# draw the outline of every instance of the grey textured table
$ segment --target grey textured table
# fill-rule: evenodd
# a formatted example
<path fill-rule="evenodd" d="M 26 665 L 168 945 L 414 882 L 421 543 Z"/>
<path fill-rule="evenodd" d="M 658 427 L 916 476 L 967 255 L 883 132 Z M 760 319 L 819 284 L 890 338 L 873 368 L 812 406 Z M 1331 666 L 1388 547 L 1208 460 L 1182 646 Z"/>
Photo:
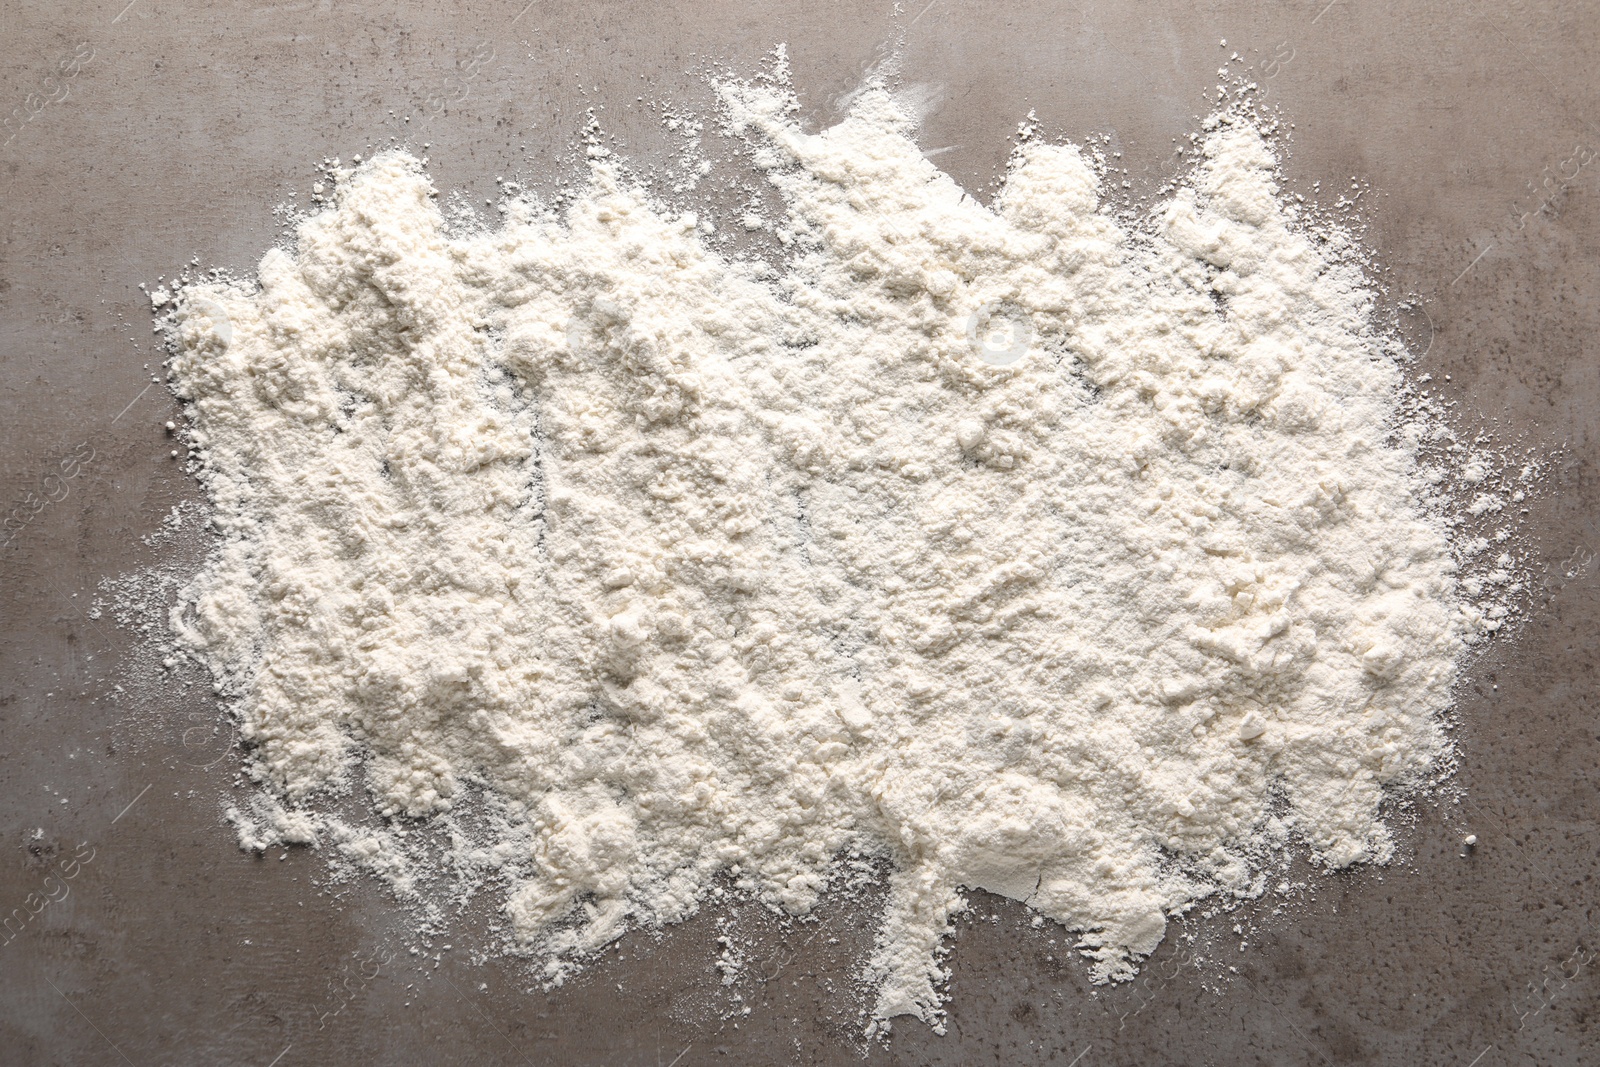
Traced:
<path fill-rule="evenodd" d="M 1368 0 L 1085 4 L 835 3 L 339 3 L 9 2 L 0 13 L 0 138 L 0 484 L 7 514 L 31 490 L 46 500 L 0 557 L 0 918 L 0 1062 L 15 1064 L 668 1064 L 857 1063 L 858 1005 L 844 992 L 872 910 L 836 900 L 821 930 L 766 928 L 753 955 L 749 1016 L 727 1021 L 710 1011 L 715 911 L 661 937 L 632 936 L 583 978 L 548 994 L 531 991 L 515 963 L 473 964 L 461 951 L 363 964 L 393 940 L 394 912 L 371 886 L 320 896 L 316 855 L 247 857 L 218 817 L 237 765 L 199 689 L 153 702 L 118 692 L 138 639 L 88 610 L 99 581 L 172 556 L 140 541 L 197 488 L 172 460 L 161 424 L 177 412 L 163 386 L 140 283 L 190 261 L 247 269 L 279 231 L 272 209 L 294 189 L 306 205 L 315 161 L 402 139 L 428 148 L 440 187 L 490 197 L 501 174 L 541 187 L 575 171 L 573 148 L 591 107 L 633 160 L 665 162 L 677 146 L 648 102 L 706 103 L 697 69 L 711 59 L 751 72 L 776 42 L 788 42 L 807 123 L 822 124 L 903 31 L 903 81 L 931 89 L 922 142 L 958 180 L 983 197 L 1030 107 L 1050 135 L 1111 134 L 1135 195 L 1150 195 L 1178 169 L 1173 140 L 1194 130 L 1222 61 L 1236 51 L 1294 128 L 1287 172 L 1295 189 L 1368 187 L 1360 202 L 1393 299 L 1416 293 L 1422 313 L 1406 317 L 1428 371 L 1469 420 L 1555 457 L 1527 525 L 1540 551 L 1530 621 L 1486 649 L 1460 691 L 1461 804 L 1421 804 L 1403 824 L 1405 863 L 1331 877 L 1286 917 L 1255 911 L 1188 925 L 1224 959 L 1197 969 L 1178 940 L 1164 943 L 1139 983 L 1095 991 L 1080 961 L 1028 925 L 1021 906 L 983 896 L 955 937 L 948 1035 L 903 1021 L 869 1063 L 1570 1065 L 1597 1062 L 1597 791 L 1596 411 L 1600 411 L 1600 179 L 1596 13 L 1588 4 L 1380 4 Z M 1226 932 L 1243 917 L 1256 933 L 1243 952 Z"/>

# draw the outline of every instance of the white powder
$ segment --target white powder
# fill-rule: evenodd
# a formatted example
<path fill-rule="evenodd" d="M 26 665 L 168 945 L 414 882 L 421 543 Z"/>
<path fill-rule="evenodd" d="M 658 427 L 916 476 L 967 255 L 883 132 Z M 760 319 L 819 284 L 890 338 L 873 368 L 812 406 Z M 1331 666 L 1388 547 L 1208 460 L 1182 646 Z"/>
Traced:
<path fill-rule="evenodd" d="M 516 200 L 502 229 L 450 238 L 418 161 L 389 151 L 341 175 L 331 207 L 299 225 L 295 253 L 268 252 L 255 287 L 193 284 L 179 295 L 174 371 L 224 542 L 172 615 L 180 637 L 232 695 L 261 780 L 303 814 L 267 804 L 238 819 L 250 846 L 316 838 L 318 804 L 360 774 L 383 816 L 437 817 L 480 780 L 508 813 L 480 859 L 511 873 L 506 909 L 519 940 L 546 954 L 550 975 L 626 930 L 683 920 L 722 874 L 794 915 L 812 908 L 841 855 L 886 855 L 894 867 L 876 952 L 863 971 L 879 1020 L 905 1012 L 938 1022 L 941 940 L 967 886 L 1011 896 L 1077 933 L 1096 980 L 1128 978 L 1173 916 L 1208 894 L 1261 894 L 1266 861 L 1299 838 L 1329 867 L 1390 857 L 1383 791 L 1422 783 L 1447 750 L 1439 723 L 1465 642 L 1487 622 L 1458 592 L 1446 526 L 1428 518 L 1415 451 L 1428 434 L 1401 425 L 1401 375 L 1359 268 L 1291 225 L 1264 137 L 1238 112 L 1208 121 L 1198 171 L 1140 230 L 1101 208 L 1098 172 L 1077 148 L 1025 142 L 992 209 L 974 201 L 923 157 L 891 95 L 870 87 L 839 126 L 807 136 L 781 83 L 720 87 L 726 121 L 751 141 L 787 212 L 743 223 L 775 235 L 786 253 L 777 268 L 713 252 L 698 218 L 671 213 L 591 150 L 592 186 L 561 215 Z M 379 869 L 393 842 L 333 834 Z"/>

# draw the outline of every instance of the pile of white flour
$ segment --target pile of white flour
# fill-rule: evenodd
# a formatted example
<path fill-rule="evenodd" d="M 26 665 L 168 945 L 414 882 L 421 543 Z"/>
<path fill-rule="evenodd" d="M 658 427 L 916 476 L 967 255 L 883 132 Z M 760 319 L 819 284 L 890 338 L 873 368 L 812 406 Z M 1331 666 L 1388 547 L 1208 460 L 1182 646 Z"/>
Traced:
<path fill-rule="evenodd" d="M 923 157 L 892 95 L 872 88 L 837 127 L 806 135 L 782 84 L 721 84 L 723 119 L 750 143 L 787 209 L 781 220 L 747 217 L 785 250 L 777 266 L 716 251 L 697 218 L 665 209 L 602 150 L 591 150 L 592 186 L 560 212 L 515 199 L 501 229 L 450 237 L 419 161 L 388 151 L 343 174 L 329 207 L 298 225 L 294 253 L 268 252 L 252 285 L 192 285 L 176 296 L 174 373 L 223 542 L 172 616 L 183 646 L 207 663 L 233 702 L 263 786 L 287 804 L 247 842 L 318 840 L 319 804 L 358 781 L 395 825 L 440 814 L 479 782 L 501 803 L 504 838 L 472 847 L 511 877 L 505 908 L 518 940 L 560 967 L 635 927 L 673 923 L 695 912 L 720 876 L 797 915 L 813 907 L 840 855 L 882 855 L 894 870 L 875 954 L 862 970 L 877 1016 L 940 1017 L 941 942 L 966 886 L 1014 897 L 1076 933 L 1098 979 L 1126 978 L 1176 914 L 1206 895 L 1260 893 L 1264 859 L 1301 841 L 1329 867 L 1390 857 L 1379 801 L 1427 778 L 1447 751 L 1440 722 L 1465 645 L 1485 622 L 1459 590 L 1446 526 L 1430 515 L 1393 346 L 1372 325 L 1372 295 L 1360 269 L 1303 230 L 1275 183 L 1273 150 L 1239 112 L 1209 119 L 1192 179 L 1140 225 L 1101 208 L 1098 169 L 1077 147 L 1025 141 L 994 204 L 977 203 Z"/>

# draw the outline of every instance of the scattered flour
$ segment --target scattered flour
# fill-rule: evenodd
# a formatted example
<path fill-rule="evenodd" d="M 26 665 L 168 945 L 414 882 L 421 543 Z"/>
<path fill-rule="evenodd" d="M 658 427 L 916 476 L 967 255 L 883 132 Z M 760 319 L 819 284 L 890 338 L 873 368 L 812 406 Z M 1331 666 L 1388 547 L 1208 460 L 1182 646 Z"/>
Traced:
<path fill-rule="evenodd" d="M 171 615 L 181 646 L 208 665 L 235 708 L 265 795 L 231 814 L 246 848 L 325 838 L 351 860 L 405 882 L 395 843 L 317 813 L 358 777 L 393 826 L 442 817 L 478 782 L 504 806 L 501 840 L 460 846 L 510 874 L 505 910 L 518 943 L 544 954 L 550 977 L 633 926 L 674 923 L 697 911 L 721 875 L 794 915 L 811 910 L 841 856 L 885 856 L 893 869 L 876 949 L 862 972 L 879 1020 L 906 1013 L 939 1023 L 942 938 L 968 887 L 1007 895 L 1075 932 L 1097 980 L 1129 978 L 1175 916 L 1203 897 L 1260 895 L 1270 859 L 1300 840 L 1329 868 L 1391 857 L 1384 790 L 1423 784 L 1448 754 L 1440 721 L 1467 641 L 1497 624 L 1466 597 L 1419 453 L 1429 435 L 1406 423 L 1396 351 L 1372 325 L 1373 296 L 1359 266 L 1307 232 L 1276 185 L 1273 151 L 1245 112 L 1221 112 L 1206 122 L 1195 174 L 1142 224 L 1104 210 L 1095 163 L 1075 147 L 1024 140 L 994 205 L 976 203 L 919 152 L 910 120 L 881 86 L 862 91 L 839 126 L 806 135 L 782 78 L 719 84 L 723 122 L 749 144 L 786 210 L 743 219 L 784 249 L 778 267 L 712 250 L 703 220 L 666 209 L 605 152 L 590 152 L 591 187 L 559 214 L 524 194 L 493 232 L 448 229 L 421 163 L 391 150 L 341 173 L 329 207 L 299 224 L 293 251 L 269 251 L 252 285 L 192 284 L 173 297 L 174 376 L 222 542 Z"/>
<path fill-rule="evenodd" d="M 268 793 L 258 793 L 250 799 L 248 813 L 231 806 L 225 809 L 225 818 L 235 827 L 242 849 L 261 852 L 274 845 L 289 844 L 314 845 L 318 843 L 317 822 L 309 813 L 288 811 L 276 797 Z"/>

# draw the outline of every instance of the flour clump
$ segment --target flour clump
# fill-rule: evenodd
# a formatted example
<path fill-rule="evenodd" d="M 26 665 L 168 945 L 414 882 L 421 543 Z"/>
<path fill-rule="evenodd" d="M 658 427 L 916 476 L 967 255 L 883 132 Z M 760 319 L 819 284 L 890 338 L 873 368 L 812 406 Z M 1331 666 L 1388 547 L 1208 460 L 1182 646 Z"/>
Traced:
<path fill-rule="evenodd" d="M 967 888 L 1003 893 L 1074 931 L 1097 979 L 1124 979 L 1196 899 L 1262 892 L 1262 843 L 1299 840 L 1329 867 L 1388 859 L 1394 846 L 1379 811 L 1386 789 L 1423 783 L 1447 751 L 1440 722 L 1464 647 L 1486 622 L 1460 593 L 1447 528 L 1434 518 L 1401 415 L 1401 369 L 1373 323 L 1372 292 L 1359 267 L 1307 236 L 1278 195 L 1272 147 L 1243 112 L 1209 120 L 1197 169 L 1142 225 L 1104 209 L 1095 161 L 1078 147 L 1025 140 L 993 205 L 977 203 L 923 157 L 892 94 L 869 87 L 838 126 L 806 134 L 782 85 L 721 83 L 723 121 L 750 144 L 785 213 L 762 224 L 784 251 L 776 268 L 718 251 L 697 218 L 667 209 L 604 153 L 592 153 L 589 189 L 560 211 L 514 199 L 500 228 L 453 235 L 417 159 L 386 151 L 341 176 L 330 207 L 298 224 L 293 251 L 268 252 L 252 285 L 192 285 L 179 295 L 172 368 L 222 542 L 172 615 L 182 646 L 208 664 L 235 707 L 257 777 L 275 802 L 240 820 L 261 849 L 277 824 L 315 841 L 320 800 L 359 779 L 379 814 L 397 823 L 442 817 L 478 782 L 499 807 L 508 922 L 554 974 L 630 929 L 688 918 L 721 876 L 794 915 L 813 909 L 841 854 L 884 856 L 892 872 L 875 954 L 862 965 L 877 1017 L 940 1018 L 941 942 Z"/>

